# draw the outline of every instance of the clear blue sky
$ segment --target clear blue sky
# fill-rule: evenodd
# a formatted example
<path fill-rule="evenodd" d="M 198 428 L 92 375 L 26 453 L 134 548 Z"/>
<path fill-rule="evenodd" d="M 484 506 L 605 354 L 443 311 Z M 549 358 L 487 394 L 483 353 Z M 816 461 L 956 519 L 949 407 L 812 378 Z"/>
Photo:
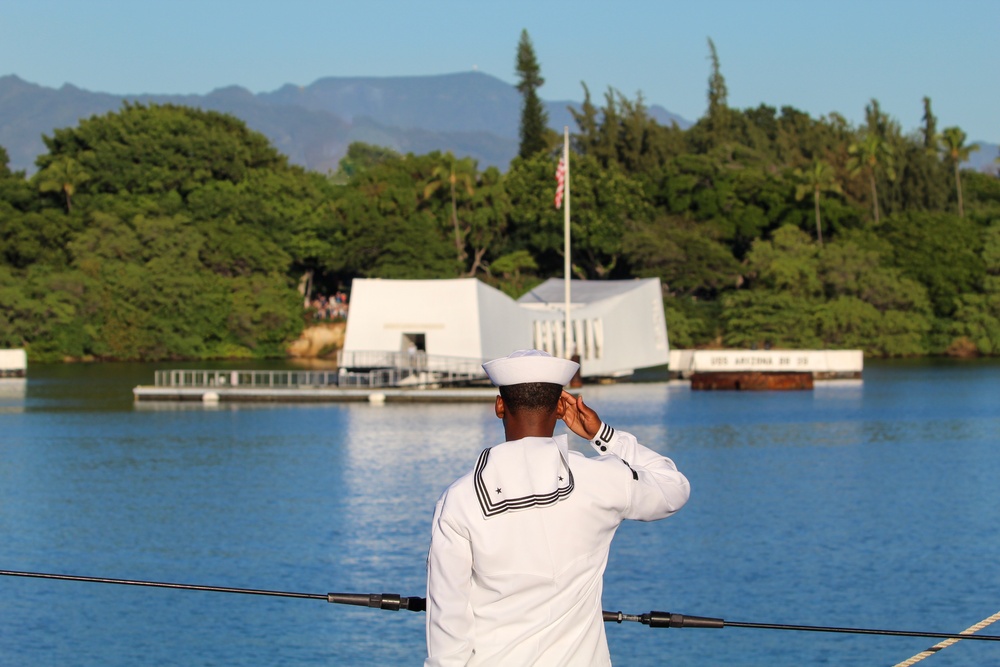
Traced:
<path fill-rule="evenodd" d="M 694 121 L 704 113 L 709 69 L 707 38 L 714 39 L 733 107 L 792 105 L 817 117 L 836 110 L 857 125 L 872 97 L 909 132 L 920 127 L 923 96 L 931 97 L 940 128 L 958 124 L 972 139 L 1000 143 L 1000 78 L 996 74 L 1000 21 L 999 0 L 575 0 L 0 0 L 0 74 L 15 74 L 28 81 L 55 88 L 67 82 L 87 90 L 123 94 L 154 93 L 202 93 L 235 83 L 254 92 L 271 91 L 286 83 L 305 85 L 325 76 L 382 76 L 442 74 L 477 69 L 514 84 L 514 55 L 522 27 L 530 32 L 546 83 L 539 93 L 547 100 L 582 100 L 582 80 L 598 101 L 610 85 L 632 98 L 640 90 L 646 99 Z"/>

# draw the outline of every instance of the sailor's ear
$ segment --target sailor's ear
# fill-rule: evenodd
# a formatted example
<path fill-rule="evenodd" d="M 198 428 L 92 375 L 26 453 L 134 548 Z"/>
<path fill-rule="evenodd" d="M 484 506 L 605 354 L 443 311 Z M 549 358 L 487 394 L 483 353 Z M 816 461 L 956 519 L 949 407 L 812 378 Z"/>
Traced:
<path fill-rule="evenodd" d="M 563 397 L 560 397 L 556 405 L 555 415 L 558 419 L 562 419 L 565 415 L 567 404 Z"/>
<path fill-rule="evenodd" d="M 495 403 L 495 413 L 498 418 L 503 419 L 505 414 L 505 408 L 503 400 L 501 396 L 497 396 Z"/>

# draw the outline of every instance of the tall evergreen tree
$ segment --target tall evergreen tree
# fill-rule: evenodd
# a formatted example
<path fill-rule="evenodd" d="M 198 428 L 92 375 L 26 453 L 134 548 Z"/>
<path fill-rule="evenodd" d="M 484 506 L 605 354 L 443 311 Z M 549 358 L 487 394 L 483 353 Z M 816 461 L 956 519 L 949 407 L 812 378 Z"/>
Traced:
<path fill-rule="evenodd" d="M 538 152 L 547 148 L 546 135 L 548 117 L 538 96 L 537 91 L 544 83 L 531 40 L 526 30 L 522 31 L 517 51 L 516 70 L 519 80 L 517 87 L 523 98 L 520 128 L 520 142 L 519 155 L 523 158 L 527 158 Z"/>
<path fill-rule="evenodd" d="M 585 82 L 581 82 L 584 92 L 584 99 L 581 105 L 582 110 L 578 111 L 571 107 L 568 108 L 578 127 L 579 133 L 573 136 L 573 148 L 576 153 L 594 155 L 599 143 L 599 131 L 598 110 L 592 101 L 589 89 Z"/>
<path fill-rule="evenodd" d="M 869 104 L 865 107 L 867 130 L 883 139 L 887 137 L 891 122 L 887 114 L 881 111 L 878 99 L 872 99 Z"/>
<path fill-rule="evenodd" d="M 727 88 L 724 78 L 721 73 L 719 58 L 713 41 L 709 37 L 708 42 L 712 67 L 711 73 L 708 84 L 708 108 L 707 115 L 709 123 L 709 129 L 713 139 L 717 143 L 724 138 L 728 130 L 728 124 Z"/>
<path fill-rule="evenodd" d="M 937 120 L 931 109 L 931 99 L 925 96 L 923 99 L 924 109 L 923 119 L 924 123 L 923 131 L 924 147 L 929 151 L 936 152 L 937 148 L 938 139 L 936 127 L 937 125 Z"/>

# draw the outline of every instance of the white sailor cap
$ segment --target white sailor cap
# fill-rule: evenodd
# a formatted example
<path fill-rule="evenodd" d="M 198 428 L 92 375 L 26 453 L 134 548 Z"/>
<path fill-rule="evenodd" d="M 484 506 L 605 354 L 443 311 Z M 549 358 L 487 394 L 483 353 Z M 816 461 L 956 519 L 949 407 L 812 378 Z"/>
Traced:
<path fill-rule="evenodd" d="M 536 382 L 557 384 L 561 386 L 567 385 L 580 367 L 576 362 L 552 356 L 546 352 L 534 349 L 516 351 L 507 356 L 484 363 L 483 368 L 494 385 L 501 386 Z"/>

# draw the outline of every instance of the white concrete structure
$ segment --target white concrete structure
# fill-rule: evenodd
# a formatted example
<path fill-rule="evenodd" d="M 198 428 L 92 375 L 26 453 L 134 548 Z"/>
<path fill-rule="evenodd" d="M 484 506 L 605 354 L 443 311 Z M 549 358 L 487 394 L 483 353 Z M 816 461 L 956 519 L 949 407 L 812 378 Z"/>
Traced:
<path fill-rule="evenodd" d="M 359 367 L 385 365 L 389 354 L 405 364 L 408 355 L 425 355 L 428 370 L 447 363 L 446 356 L 476 363 L 509 354 L 513 350 L 535 347 L 559 356 L 566 356 L 564 282 L 558 279 L 547 281 L 517 301 L 473 278 L 448 280 L 399 280 L 355 279 L 341 360 L 344 366 Z M 610 377 L 630 374 L 636 369 L 667 364 L 669 350 L 659 279 L 627 281 L 571 281 L 570 346 L 579 354 L 583 377 Z"/>
<path fill-rule="evenodd" d="M 445 280 L 403 280 L 355 279 L 352 284 L 350 308 L 342 354 L 342 365 L 356 367 L 398 365 L 397 360 L 408 361 L 411 357 L 427 364 L 427 370 L 442 370 L 463 360 L 485 378 L 479 366 L 483 360 L 504 356 L 514 350 L 531 347 L 531 324 L 528 314 L 505 294 L 472 278 Z"/>
<path fill-rule="evenodd" d="M 0 377 L 21 377 L 26 374 L 27 364 L 27 358 L 25 349 L 0 349 Z"/>
<path fill-rule="evenodd" d="M 810 372 L 817 379 L 840 378 L 860 378 L 863 370 L 863 352 L 858 350 L 674 350 L 670 352 L 669 371 L 672 376 L 687 378 L 696 373 L 719 372 Z"/>
<path fill-rule="evenodd" d="M 572 329 L 570 339 L 571 350 L 579 354 L 583 377 L 610 377 L 628 375 L 639 369 L 667 364 L 669 348 L 660 281 L 655 279 L 611 281 L 571 281 L 570 317 Z M 532 313 L 533 347 L 545 350 L 557 356 L 565 356 L 565 280 L 551 279 L 521 297 L 517 302 Z"/>

